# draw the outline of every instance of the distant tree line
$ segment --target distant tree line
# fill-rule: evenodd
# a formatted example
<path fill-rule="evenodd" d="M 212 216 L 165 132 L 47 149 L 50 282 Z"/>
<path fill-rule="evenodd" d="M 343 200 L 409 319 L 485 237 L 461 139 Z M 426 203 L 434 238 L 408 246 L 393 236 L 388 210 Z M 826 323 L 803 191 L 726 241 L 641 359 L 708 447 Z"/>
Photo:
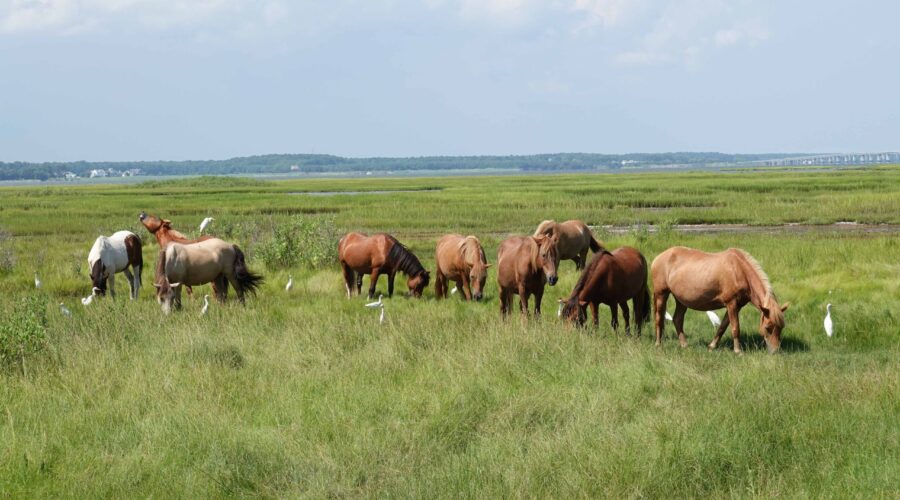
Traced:
<path fill-rule="evenodd" d="M 0 162 L 0 180 L 44 180 L 64 177 L 68 171 L 82 177 L 89 177 L 92 170 L 119 170 L 140 169 L 141 175 L 150 176 L 185 175 L 213 175 L 299 172 L 303 173 L 408 171 L 415 170 L 454 170 L 515 169 L 529 171 L 555 171 L 617 169 L 624 167 L 642 167 L 658 165 L 700 165 L 774 159 L 794 155 L 776 154 L 730 154 L 706 152 L 695 153 L 678 152 L 674 153 L 597 154 L 589 153 L 568 153 L 510 156 L 441 156 L 398 158 L 353 158 L 316 154 L 277 154 L 234 158 L 225 160 L 187 161 L 93 162 L 52 162 L 46 163 Z"/>

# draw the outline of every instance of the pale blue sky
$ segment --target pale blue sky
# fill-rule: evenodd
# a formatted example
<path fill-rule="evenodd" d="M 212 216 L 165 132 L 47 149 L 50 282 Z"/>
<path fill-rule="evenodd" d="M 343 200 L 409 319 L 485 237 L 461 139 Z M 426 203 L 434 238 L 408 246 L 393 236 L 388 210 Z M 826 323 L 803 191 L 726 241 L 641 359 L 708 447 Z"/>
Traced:
<path fill-rule="evenodd" d="M 0 161 L 217 159 L 255 154 L 316 152 L 352 156 L 396 156 L 591 152 L 608 153 L 676 151 L 785 152 L 880 151 L 900 149 L 900 3 L 884 1 L 616 0 L 334 0 L 317 2 L 277 0 L 0 0 Z"/>

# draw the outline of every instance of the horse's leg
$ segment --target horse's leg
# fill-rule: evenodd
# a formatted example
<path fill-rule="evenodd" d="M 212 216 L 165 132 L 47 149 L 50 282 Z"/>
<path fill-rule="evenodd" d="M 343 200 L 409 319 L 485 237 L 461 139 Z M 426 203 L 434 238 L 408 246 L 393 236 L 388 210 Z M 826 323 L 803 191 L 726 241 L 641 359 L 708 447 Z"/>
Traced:
<path fill-rule="evenodd" d="M 458 291 L 463 292 L 464 296 L 467 301 L 472 301 L 472 296 L 470 284 L 468 277 L 468 275 L 464 273 L 459 283 L 458 287 Z"/>
<path fill-rule="evenodd" d="M 435 283 L 435 295 L 436 299 L 442 299 L 446 297 L 446 289 L 445 276 L 441 271 L 439 266 L 436 272 Z"/>
<path fill-rule="evenodd" d="M 115 273 L 110 273 L 109 278 L 108 276 L 107 284 L 110 294 L 113 299 L 115 298 L 115 278 L 114 280 Z"/>
<path fill-rule="evenodd" d="M 682 348 L 686 348 L 688 345 L 683 327 L 683 323 L 687 307 L 676 299 L 676 306 L 673 317 L 673 321 L 679 338 L 679 342 Z"/>
<path fill-rule="evenodd" d="M 618 305 L 614 302 L 610 302 L 609 305 L 611 312 L 611 326 L 613 330 L 617 335 L 618 331 Z"/>
<path fill-rule="evenodd" d="M 664 328 L 666 305 L 669 293 L 668 291 L 654 291 L 655 321 L 656 346 L 660 346 L 663 334 Z"/>
<path fill-rule="evenodd" d="M 372 269 L 370 277 L 370 285 L 368 293 L 368 298 L 371 299 L 375 296 L 374 295 L 379 275 L 379 269 Z M 389 287 L 391 287 L 390 280 L 389 282 Z M 389 298 L 391 295 L 390 290 L 389 292 Z"/>
<path fill-rule="evenodd" d="M 220 274 L 213 282 L 213 289 L 214 295 L 216 299 L 220 304 L 224 304 L 226 300 L 227 296 L 228 288 L 228 283 L 227 279 L 224 274 Z"/>
<path fill-rule="evenodd" d="M 361 295 L 362 284 L 363 280 L 363 273 L 356 272 L 356 287 L 357 295 Z"/>
<path fill-rule="evenodd" d="M 523 315 L 527 316 L 528 312 L 528 293 L 524 284 L 520 283 L 518 286 L 518 291 L 520 299 L 520 310 Z"/>
<path fill-rule="evenodd" d="M 726 304 L 727 318 L 731 324 L 733 340 L 733 351 L 737 354 L 742 354 L 741 350 L 740 341 L 739 312 L 739 308 L 736 303 L 733 302 L 729 304 Z"/>
<path fill-rule="evenodd" d="M 597 328 L 599 327 L 599 317 L 598 313 L 599 309 L 599 303 L 595 302 L 590 302 L 590 306 L 594 327 Z"/>
<path fill-rule="evenodd" d="M 500 305 L 501 317 L 506 317 L 509 313 L 509 309 L 510 295 L 506 289 L 501 287 L 499 293 Z"/>
<path fill-rule="evenodd" d="M 177 286 L 179 287 L 175 287 L 174 294 L 174 305 L 176 310 L 181 310 L 182 306 L 182 296 L 181 292 L 182 286 Z"/>
<path fill-rule="evenodd" d="M 130 270 L 127 268 L 123 271 L 129 284 L 130 292 L 130 299 L 133 300 L 136 298 L 135 288 L 134 277 Z"/>
<path fill-rule="evenodd" d="M 708 349 L 712 350 L 716 349 L 721 338 L 730 323 L 727 313 L 722 320 L 711 343 L 708 345 Z"/>
<path fill-rule="evenodd" d="M 239 283 L 234 275 L 229 275 L 225 274 L 228 281 L 235 290 L 239 301 L 241 305 L 245 305 L 245 291 L 243 286 Z"/>
<path fill-rule="evenodd" d="M 622 301 L 619 305 L 622 310 L 622 313 L 625 325 L 625 333 L 630 336 L 631 332 L 630 325 L 630 316 L 629 309 L 627 301 Z"/>
<path fill-rule="evenodd" d="M 541 313 L 541 304 L 544 291 L 543 287 L 539 287 L 534 293 L 535 301 L 535 317 L 540 319 Z"/>
<path fill-rule="evenodd" d="M 352 290 L 354 286 L 354 281 L 355 279 L 354 272 L 346 263 L 342 262 L 341 263 L 342 272 L 345 283 L 345 286 L 348 298 L 352 297 Z"/>
<path fill-rule="evenodd" d="M 394 290 L 394 284 L 396 273 L 396 271 L 391 271 L 393 272 L 389 272 L 387 277 L 388 283 L 388 293 L 389 297 L 392 297 Z"/>

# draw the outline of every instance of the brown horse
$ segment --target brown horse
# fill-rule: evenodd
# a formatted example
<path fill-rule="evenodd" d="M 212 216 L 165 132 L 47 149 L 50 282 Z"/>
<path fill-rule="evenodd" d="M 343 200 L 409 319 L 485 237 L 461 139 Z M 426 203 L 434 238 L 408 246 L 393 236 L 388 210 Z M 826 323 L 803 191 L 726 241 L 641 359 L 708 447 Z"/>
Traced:
<path fill-rule="evenodd" d="M 708 253 L 685 247 L 671 247 L 655 258 L 651 266 L 651 272 L 655 305 L 656 345 L 660 345 L 664 326 L 667 299 L 671 292 L 677 302 L 673 320 L 682 347 L 686 347 L 687 343 L 683 328 L 684 315 L 688 308 L 703 311 L 727 308 L 727 315 L 722 321 L 713 340 L 708 346 L 710 350 L 715 349 L 729 322 L 732 327 L 734 353 L 741 353 L 740 341 L 739 312 L 749 302 L 761 311 L 759 331 L 766 341 L 770 353 L 777 352 L 780 347 L 780 336 L 785 324 L 783 312 L 789 307 L 789 303 L 779 305 L 768 278 L 758 262 L 748 253 L 740 249 L 733 248 L 717 253 Z"/>
<path fill-rule="evenodd" d="M 430 275 L 411 251 L 390 234 L 376 233 L 370 237 L 361 233 L 351 232 L 340 239 L 338 246 L 338 254 L 344 277 L 348 299 L 352 294 L 352 289 L 356 288 L 357 293 L 361 293 L 363 274 L 371 274 L 368 297 L 373 298 L 379 274 L 386 273 L 388 277 L 388 297 L 392 296 L 394 288 L 394 277 L 399 270 L 408 276 L 409 295 L 420 298 L 430 279 Z"/>
<path fill-rule="evenodd" d="M 215 238 L 209 235 L 203 235 L 196 239 L 191 239 L 176 230 L 172 228 L 171 221 L 167 219 L 161 219 L 142 211 L 139 215 L 139 219 L 146 229 L 155 236 L 160 247 L 160 249 L 164 249 L 169 243 L 174 242 L 185 244 L 190 244 Z"/>
<path fill-rule="evenodd" d="M 577 270 L 585 267 L 588 249 L 596 252 L 601 249 L 601 245 L 593 236 L 587 225 L 579 220 L 571 220 L 559 223 L 553 220 L 545 220 L 539 224 L 533 235 L 535 236 L 544 235 L 559 239 L 557 245 L 560 260 L 574 260 Z"/>
<path fill-rule="evenodd" d="M 519 294 L 521 312 L 527 315 L 529 298 L 532 293 L 535 297 L 535 315 L 539 316 L 545 282 L 554 287 L 558 279 L 557 270 L 559 259 L 555 237 L 539 236 L 512 236 L 502 242 L 498 250 L 498 281 L 500 292 L 501 315 L 509 315 L 513 294 Z"/>
<path fill-rule="evenodd" d="M 263 277 L 253 273 L 247 269 L 243 252 L 235 245 L 214 238 L 201 242 L 188 245 L 173 242 L 160 251 L 157 263 L 155 286 L 157 290 L 156 296 L 165 313 L 169 313 L 172 308 L 181 309 L 181 285 L 194 286 L 214 282 L 216 297 L 220 303 L 225 302 L 229 283 L 235 288 L 239 300 L 243 305 L 245 292 L 254 293 L 263 282 Z"/>
<path fill-rule="evenodd" d="M 563 302 L 561 317 L 582 327 L 586 320 L 586 306 L 590 305 L 594 325 L 598 325 L 598 307 L 600 303 L 607 304 L 611 309 L 611 325 L 614 331 L 618 329 L 618 306 L 622 309 L 626 331 L 630 334 L 630 321 L 627 301 L 631 300 L 639 334 L 642 324 L 650 319 L 650 296 L 647 283 L 648 267 L 644 256 L 636 249 L 629 247 L 623 247 L 611 252 L 602 247 L 594 256 L 579 278 L 569 298 Z"/>
<path fill-rule="evenodd" d="M 487 263 L 485 254 L 479 240 L 474 236 L 464 236 L 457 234 L 449 234 L 444 236 L 438 241 L 435 254 L 436 270 L 435 290 L 437 298 L 445 298 L 447 294 L 447 280 L 455 281 L 458 289 L 462 291 L 466 300 L 482 300 L 484 287 L 487 276 L 487 270 L 491 265 Z"/>

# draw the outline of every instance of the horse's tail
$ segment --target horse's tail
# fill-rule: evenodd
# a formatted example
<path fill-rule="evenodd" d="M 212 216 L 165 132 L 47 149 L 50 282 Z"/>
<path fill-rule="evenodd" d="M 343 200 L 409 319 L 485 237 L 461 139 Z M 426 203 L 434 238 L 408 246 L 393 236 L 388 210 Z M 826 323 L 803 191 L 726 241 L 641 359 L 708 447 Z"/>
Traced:
<path fill-rule="evenodd" d="M 589 239 L 590 237 L 589 243 L 591 251 L 596 253 L 597 252 L 602 249 L 602 245 L 595 239 L 593 235 L 589 233 Z"/>
<path fill-rule="evenodd" d="M 260 285 L 264 282 L 263 276 L 250 272 L 246 265 L 244 254 L 237 245 L 233 245 L 235 253 L 235 258 L 233 266 L 234 276 L 242 291 L 248 291 L 255 294 Z"/>
<path fill-rule="evenodd" d="M 646 260 L 642 254 L 640 255 L 644 273 L 642 280 L 642 288 L 635 302 L 635 314 L 637 321 L 638 332 L 640 332 L 641 326 L 645 323 L 650 321 L 651 307 L 651 297 L 647 283 L 648 279 L 647 266 Z"/>

